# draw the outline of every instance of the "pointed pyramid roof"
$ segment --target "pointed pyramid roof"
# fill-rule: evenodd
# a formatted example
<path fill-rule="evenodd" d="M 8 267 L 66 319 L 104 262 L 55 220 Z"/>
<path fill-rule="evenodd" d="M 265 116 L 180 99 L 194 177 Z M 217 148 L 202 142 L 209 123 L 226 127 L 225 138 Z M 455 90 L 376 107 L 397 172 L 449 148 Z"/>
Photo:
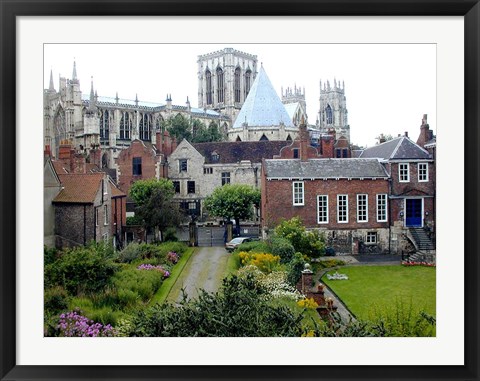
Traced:
<path fill-rule="evenodd" d="M 279 97 L 275 91 L 262 65 L 260 70 L 238 115 L 232 128 L 240 128 L 245 121 L 249 126 L 277 126 L 281 123 L 288 127 L 293 127 L 293 123 Z"/>

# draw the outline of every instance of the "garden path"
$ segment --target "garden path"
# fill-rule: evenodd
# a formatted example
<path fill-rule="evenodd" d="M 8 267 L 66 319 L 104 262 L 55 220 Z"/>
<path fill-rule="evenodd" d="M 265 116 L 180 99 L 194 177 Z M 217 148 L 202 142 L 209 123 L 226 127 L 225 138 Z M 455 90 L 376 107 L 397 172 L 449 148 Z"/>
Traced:
<path fill-rule="evenodd" d="M 225 275 L 229 254 L 222 245 L 221 247 L 200 247 L 195 249 L 195 251 L 169 293 L 166 300 L 168 302 L 179 303 L 182 299 L 182 289 L 184 289 L 189 299 L 194 298 L 199 295 L 199 290 L 203 289 L 209 292 L 216 292 L 220 286 Z"/>

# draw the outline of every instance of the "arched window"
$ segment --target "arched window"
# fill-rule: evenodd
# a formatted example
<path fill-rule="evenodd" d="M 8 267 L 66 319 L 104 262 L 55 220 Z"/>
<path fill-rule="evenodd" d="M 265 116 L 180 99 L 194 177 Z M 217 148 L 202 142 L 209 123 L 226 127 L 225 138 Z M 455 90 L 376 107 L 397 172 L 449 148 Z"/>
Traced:
<path fill-rule="evenodd" d="M 242 141 L 240 137 L 240 136 L 237 135 L 236 141 Z"/>
<path fill-rule="evenodd" d="M 108 110 L 104 110 L 106 111 L 101 111 L 100 118 L 100 138 L 103 142 L 104 141 L 108 142 L 109 136 L 109 114 Z"/>
<path fill-rule="evenodd" d="M 123 111 L 122 116 L 120 123 L 120 135 L 119 139 L 126 140 L 130 139 L 130 135 L 132 124 L 132 122 L 130 116 L 128 112 L 124 112 Z"/>
<path fill-rule="evenodd" d="M 333 124 L 333 113 L 331 108 L 330 105 L 327 105 L 326 110 L 326 123 L 329 124 Z"/>
<path fill-rule="evenodd" d="M 57 158 L 58 156 L 58 152 L 59 146 L 62 140 L 67 139 L 66 125 L 65 120 L 65 115 L 64 110 L 60 108 L 57 112 L 54 118 L 54 125 L 55 143 L 55 147 Z"/>
<path fill-rule="evenodd" d="M 219 66 L 216 71 L 217 79 L 217 95 L 218 103 L 223 103 L 224 101 L 224 75 L 223 71 Z"/>
<path fill-rule="evenodd" d="M 205 74 L 206 82 L 206 101 L 207 105 L 211 105 L 213 102 L 212 80 L 211 73 L 208 69 Z"/>
<path fill-rule="evenodd" d="M 240 96 L 241 92 L 240 85 L 240 69 L 238 66 L 235 70 L 234 77 L 234 86 L 235 102 L 240 102 Z"/>
<path fill-rule="evenodd" d="M 260 141 L 268 141 L 269 140 L 264 133 L 260 139 Z"/>
<path fill-rule="evenodd" d="M 141 117 L 139 125 L 139 136 L 141 140 L 148 141 L 150 140 L 151 123 L 151 119 L 150 115 L 144 113 Z"/>
<path fill-rule="evenodd" d="M 289 133 L 286 139 L 288 141 L 292 141 L 292 139 Z"/>
<path fill-rule="evenodd" d="M 250 90 L 252 82 L 252 73 L 250 69 L 248 69 L 245 73 L 245 98 L 246 98 Z"/>

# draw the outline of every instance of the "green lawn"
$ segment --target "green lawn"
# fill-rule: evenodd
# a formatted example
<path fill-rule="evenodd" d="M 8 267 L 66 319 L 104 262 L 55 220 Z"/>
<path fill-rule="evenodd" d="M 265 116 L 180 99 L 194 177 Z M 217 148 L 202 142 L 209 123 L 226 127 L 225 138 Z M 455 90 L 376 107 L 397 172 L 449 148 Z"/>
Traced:
<path fill-rule="evenodd" d="M 418 311 L 422 310 L 436 317 L 436 269 L 432 267 L 415 266 L 407 267 L 399 265 L 391 266 L 356 266 L 340 268 L 338 273 L 348 275 L 349 280 L 328 280 L 326 274 L 322 278 L 322 282 L 328 285 L 342 300 L 347 307 L 360 319 L 370 319 L 376 311 L 395 310 L 398 305 L 402 305 L 404 309 Z M 332 274 L 336 270 L 328 272 Z"/>

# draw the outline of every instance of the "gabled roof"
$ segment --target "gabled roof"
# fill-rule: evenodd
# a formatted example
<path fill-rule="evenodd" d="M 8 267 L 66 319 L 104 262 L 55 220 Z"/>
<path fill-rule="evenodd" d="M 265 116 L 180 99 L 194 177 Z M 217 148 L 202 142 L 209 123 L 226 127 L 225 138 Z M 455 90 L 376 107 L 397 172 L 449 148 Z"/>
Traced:
<path fill-rule="evenodd" d="M 111 194 L 112 198 L 121 197 L 126 197 L 127 195 L 119 189 L 112 179 L 110 177 L 109 179 L 111 191 Z"/>
<path fill-rule="evenodd" d="M 292 121 L 280 99 L 273 87 L 265 71 L 262 66 L 237 117 L 232 128 L 241 128 L 243 123 L 246 123 L 250 126 L 277 126 L 281 123 L 288 127 L 293 127 Z"/>
<path fill-rule="evenodd" d="M 310 159 L 307 161 L 302 161 L 298 159 L 285 159 L 265 160 L 266 179 L 300 179 L 298 178 L 311 179 L 340 178 L 389 178 L 382 164 L 376 159 L 344 159 Z"/>
<path fill-rule="evenodd" d="M 89 204 L 94 203 L 98 191 L 101 184 L 101 182 L 105 175 L 104 173 L 92 173 L 88 174 L 59 174 L 59 177 L 62 184 L 62 189 L 58 195 L 53 200 L 54 203 L 84 203 Z"/>
<path fill-rule="evenodd" d="M 361 158 L 377 158 L 385 160 L 407 160 L 430 159 L 430 153 L 412 141 L 407 137 L 399 137 L 388 141 L 369 148 L 364 149 L 360 157 Z"/>
<path fill-rule="evenodd" d="M 264 159 L 270 159 L 279 154 L 281 148 L 290 144 L 292 142 L 284 141 L 248 141 L 244 142 L 219 142 L 201 143 L 191 144 L 201 155 L 205 157 L 205 164 L 226 163 L 236 163 L 245 160 L 249 160 L 253 163 L 260 163 Z M 214 160 L 212 154 L 215 152 L 218 156 L 218 160 Z"/>

